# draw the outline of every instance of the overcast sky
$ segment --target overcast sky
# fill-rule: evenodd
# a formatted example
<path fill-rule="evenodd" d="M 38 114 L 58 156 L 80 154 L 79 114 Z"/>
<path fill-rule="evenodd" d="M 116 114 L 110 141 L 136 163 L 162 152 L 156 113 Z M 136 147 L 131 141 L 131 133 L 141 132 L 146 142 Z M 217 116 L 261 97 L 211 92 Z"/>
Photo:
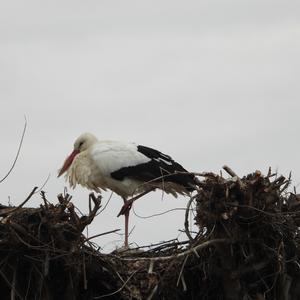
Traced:
<path fill-rule="evenodd" d="M 28 127 L 19 159 L 12 173 L 0 186 L 1 203 L 7 204 L 9 197 L 13 206 L 23 201 L 35 185 L 41 186 L 50 173 L 50 178 L 44 189 L 49 200 L 54 201 L 66 184 L 62 178 L 56 179 L 57 170 L 71 151 L 75 137 L 88 130 L 102 139 L 128 140 L 156 148 L 170 155 L 190 171 L 219 171 L 225 163 L 242 176 L 259 169 L 265 174 L 269 166 L 286 176 L 292 170 L 294 186 L 300 184 L 299 134 L 300 96 L 299 72 L 300 68 L 300 1 L 253 0 L 249 1 L 100 1 L 11 1 L 0 3 L 0 127 L 1 139 L 0 176 L 4 175 L 11 165 L 17 149 L 26 114 Z M 140 245 L 176 237 L 183 226 L 183 212 L 176 212 L 146 220 L 131 215 L 130 226 L 136 226 L 129 240 Z M 156 192 L 138 201 L 135 206 L 136 212 L 144 216 L 177 207 L 185 207 L 187 199 L 181 198 L 176 200 Z M 114 194 L 109 206 L 90 227 L 91 235 L 123 227 L 123 218 L 115 218 L 122 204 L 121 198 Z M 84 211 L 88 208 L 87 196 L 89 191 L 78 187 L 73 193 L 74 204 Z M 107 251 L 122 243 L 122 237 L 112 235 L 96 240 Z M 37 194 L 27 205 L 32 206 L 39 205 L 40 199 Z M 104 203 L 110 194 L 104 193 Z"/>

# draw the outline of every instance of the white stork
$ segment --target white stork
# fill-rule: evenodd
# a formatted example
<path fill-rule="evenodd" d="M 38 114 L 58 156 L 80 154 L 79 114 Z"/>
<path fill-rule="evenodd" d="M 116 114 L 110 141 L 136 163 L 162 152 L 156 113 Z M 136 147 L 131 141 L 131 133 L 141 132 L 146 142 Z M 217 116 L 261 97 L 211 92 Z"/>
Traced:
<path fill-rule="evenodd" d="M 176 198 L 178 194 L 187 195 L 194 190 L 197 184 L 197 179 L 169 156 L 151 148 L 128 142 L 113 141 L 107 140 L 100 141 L 92 133 L 84 133 L 76 139 L 72 153 L 67 157 L 62 167 L 59 171 L 58 177 L 66 172 L 66 178 L 73 189 L 77 184 L 100 193 L 100 189 L 104 190 L 109 189 L 122 197 L 125 202 L 118 216 L 124 213 L 125 217 L 125 247 L 128 247 L 128 232 L 129 212 L 134 200 L 157 188 L 164 190 L 164 192 L 173 194 Z"/>

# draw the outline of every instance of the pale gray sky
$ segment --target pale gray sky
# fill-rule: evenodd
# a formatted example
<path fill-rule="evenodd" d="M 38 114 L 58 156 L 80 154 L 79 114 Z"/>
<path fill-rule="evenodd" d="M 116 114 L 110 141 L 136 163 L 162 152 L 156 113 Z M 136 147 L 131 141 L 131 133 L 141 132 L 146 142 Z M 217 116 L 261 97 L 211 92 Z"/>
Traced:
<path fill-rule="evenodd" d="M 110 1 L 19 1 L 3 1 L 0 5 L 0 131 L 2 139 L 0 170 L 2 175 L 9 169 L 17 148 L 25 114 L 28 120 L 28 128 L 20 157 L 10 177 L 0 185 L 1 202 L 6 203 L 9 196 L 13 205 L 20 203 L 35 185 L 41 185 L 50 172 L 51 177 L 45 188 L 50 200 L 63 190 L 65 181 L 56 178 L 56 172 L 71 149 L 74 139 L 83 132 L 90 131 L 100 138 L 127 140 L 154 147 L 170 155 L 191 171 L 219 171 L 225 163 L 241 175 L 260 169 L 265 174 L 270 165 L 286 176 L 292 170 L 295 185 L 300 183 L 299 144 L 299 131 L 300 87 L 299 83 L 300 51 L 300 5 L 298 1 Z M 183 225 L 182 212 L 175 212 L 156 218 L 142 220 L 132 215 L 130 224 L 136 226 L 129 241 L 143 244 L 176 237 Z M 141 199 L 135 206 L 136 211 L 145 216 L 175 207 L 184 207 L 187 200 L 163 196 L 158 192 Z M 94 234 L 123 227 L 123 218 L 115 218 L 123 201 L 115 194 L 106 211 L 99 216 L 89 230 Z M 75 204 L 86 212 L 88 191 L 78 187 L 73 193 Z M 123 239 L 117 236 L 109 236 L 97 241 L 108 250 L 114 246 L 110 241 Z M 28 205 L 38 205 L 40 200 L 37 195 Z M 109 194 L 104 194 L 105 201 Z"/>

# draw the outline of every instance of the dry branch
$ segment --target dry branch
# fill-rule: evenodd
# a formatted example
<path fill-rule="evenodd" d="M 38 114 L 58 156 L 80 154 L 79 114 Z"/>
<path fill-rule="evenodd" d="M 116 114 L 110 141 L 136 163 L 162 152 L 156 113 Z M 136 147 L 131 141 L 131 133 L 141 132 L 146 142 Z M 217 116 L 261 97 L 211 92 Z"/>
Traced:
<path fill-rule="evenodd" d="M 14 168 L 18 159 L 23 143 L 23 142 L 27 127 L 27 120 L 25 115 L 24 117 L 25 121 L 21 137 L 17 151 L 16 155 L 9 170 L 7 172 L 3 177 L 3 178 L 0 179 L 0 183 L 1 183 L 10 175 Z"/>

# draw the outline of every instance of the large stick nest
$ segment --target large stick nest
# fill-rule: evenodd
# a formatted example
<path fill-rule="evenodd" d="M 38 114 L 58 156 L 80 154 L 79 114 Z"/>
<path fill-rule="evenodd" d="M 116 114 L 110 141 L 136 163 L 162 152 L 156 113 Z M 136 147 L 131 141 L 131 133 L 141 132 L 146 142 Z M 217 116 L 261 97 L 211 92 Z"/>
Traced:
<path fill-rule="evenodd" d="M 94 206 L 87 216 L 78 216 L 69 195 L 58 195 L 58 204 L 51 204 L 42 193 L 43 204 L 38 208 L 22 208 L 23 204 L 17 207 L 0 206 L 0 283 L 1 299 L 150 299 L 204 299 L 257 300 L 268 299 L 293 300 L 300 299 L 299 229 L 300 217 L 300 196 L 286 191 L 291 181 L 282 176 L 278 177 L 270 172 L 264 177 L 259 171 L 241 178 L 228 168 L 224 168 L 231 176 L 227 178 L 211 173 L 201 174 L 204 178 L 199 184 L 198 192 L 188 202 L 186 216 L 184 223 L 188 241 L 180 241 L 174 240 L 144 249 L 139 248 L 105 254 L 83 234 L 85 227 L 91 223 L 101 206 L 101 199 L 91 195 Z M 190 232 L 188 219 L 190 211 L 194 212 L 198 232 Z"/>

